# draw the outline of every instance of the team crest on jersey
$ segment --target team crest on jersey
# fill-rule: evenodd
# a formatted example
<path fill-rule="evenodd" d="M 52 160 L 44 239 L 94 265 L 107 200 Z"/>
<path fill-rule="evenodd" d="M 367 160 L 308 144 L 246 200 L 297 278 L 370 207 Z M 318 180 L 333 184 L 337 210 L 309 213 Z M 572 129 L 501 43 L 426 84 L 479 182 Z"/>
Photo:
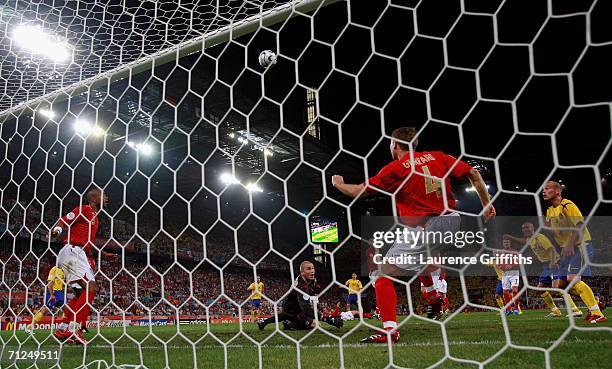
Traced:
<path fill-rule="evenodd" d="M 74 220 L 75 218 L 75 214 L 72 212 L 71 212 L 66 215 L 66 216 L 68 220 Z"/>

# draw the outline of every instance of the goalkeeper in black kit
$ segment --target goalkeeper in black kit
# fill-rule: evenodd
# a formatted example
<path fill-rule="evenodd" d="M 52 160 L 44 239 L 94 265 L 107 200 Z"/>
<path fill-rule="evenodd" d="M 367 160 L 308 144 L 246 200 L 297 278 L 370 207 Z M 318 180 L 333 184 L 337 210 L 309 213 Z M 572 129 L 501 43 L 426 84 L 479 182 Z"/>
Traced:
<path fill-rule="evenodd" d="M 278 320 L 282 323 L 285 330 L 307 330 L 313 328 L 313 323 L 315 319 L 315 312 L 314 308 L 317 297 L 321 290 L 320 285 L 316 282 L 314 264 L 308 261 L 305 261 L 300 264 L 300 276 L 297 277 L 291 291 L 283 301 L 282 312 L 278 314 Z M 338 328 L 343 327 L 343 322 L 340 318 L 334 317 L 324 317 L 319 314 L 320 320 Z M 266 319 L 260 319 L 257 323 L 260 330 L 263 330 L 267 325 L 276 321 L 277 317 L 273 316 Z"/>

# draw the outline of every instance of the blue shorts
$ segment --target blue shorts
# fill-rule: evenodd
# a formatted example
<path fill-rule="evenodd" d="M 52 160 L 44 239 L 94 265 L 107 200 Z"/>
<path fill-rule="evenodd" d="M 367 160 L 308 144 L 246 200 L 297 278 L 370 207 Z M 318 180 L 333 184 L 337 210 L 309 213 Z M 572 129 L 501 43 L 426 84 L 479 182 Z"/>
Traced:
<path fill-rule="evenodd" d="M 259 299 L 253 299 L 252 302 L 252 306 L 255 308 L 260 308 L 261 306 L 261 300 Z"/>
<path fill-rule="evenodd" d="M 50 301 L 50 296 L 47 290 L 45 297 L 45 304 L 48 308 L 61 307 L 64 303 L 64 295 L 63 291 L 59 290 L 53 292 L 54 297 L 55 295 L 55 299 L 54 301 Z"/>
<path fill-rule="evenodd" d="M 559 273 L 559 268 L 550 268 L 549 264 L 544 264 L 542 270 L 542 271 L 539 277 L 539 283 L 541 284 L 548 285 L 552 285 L 552 281 L 559 276 L 560 272 Z"/>
<path fill-rule="evenodd" d="M 504 295 L 503 288 L 502 280 L 498 280 L 498 285 L 497 283 L 496 289 L 495 291 L 496 295 L 502 296 Z"/>
<path fill-rule="evenodd" d="M 357 294 L 348 294 L 347 297 L 347 305 L 357 305 L 358 299 L 358 298 Z"/>
<path fill-rule="evenodd" d="M 568 258 L 563 258 L 560 260 L 559 275 L 553 278 L 567 281 L 567 275 L 578 275 L 583 265 L 583 257 L 582 252 L 586 252 L 588 256 L 589 260 L 593 260 L 593 252 L 592 241 L 585 242 L 585 246 L 575 247 L 574 255 Z M 590 266 L 587 265 L 584 269 L 580 275 L 584 277 L 590 277 L 591 273 Z"/>

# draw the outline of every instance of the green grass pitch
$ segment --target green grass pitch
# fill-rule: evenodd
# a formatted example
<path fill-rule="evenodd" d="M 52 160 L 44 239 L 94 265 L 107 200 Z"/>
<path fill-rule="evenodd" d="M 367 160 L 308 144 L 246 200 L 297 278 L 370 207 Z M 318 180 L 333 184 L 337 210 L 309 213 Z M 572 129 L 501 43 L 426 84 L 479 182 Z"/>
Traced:
<path fill-rule="evenodd" d="M 70 345 L 63 346 L 60 362 L 61 368 L 133 368 L 137 367 L 158 368 L 257 368 L 260 357 L 263 368 L 294 368 L 299 361 L 301 368 L 339 368 L 342 362 L 345 368 L 383 368 L 389 363 L 388 347 L 383 344 L 360 344 L 359 340 L 373 331 L 364 325 L 352 330 L 359 322 L 347 322 L 342 329 L 331 328 L 326 332 L 283 332 L 293 339 L 300 340 L 299 355 L 295 342 L 268 326 L 265 331 L 259 331 L 254 323 L 233 324 L 151 327 L 107 328 L 84 335 L 91 341 L 86 347 Z M 544 319 L 545 311 L 526 311 L 523 315 L 508 317 L 509 336 L 513 345 L 494 360 L 486 364 L 485 368 L 545 368 L 545 356 L 542 350 L 551 346 L 570 327 L 568 318 Z M 506 346 L 506 336 L 498 312 L 485 313 L 460 313 L 447 322 L 446 331 L 449 355 L 458 359 L 484 361 Z M 612 333 L 610 321 L 594 328 L 583 321 L 576 320 L 577 329 L 571 329 L 550 355 L 552 368 L 608 368 L 611 358 Z M 413 317 L 404 321 L 401 330 L 401 341 L 393 346 L 393 364 L 404 367 L 421 368 L 430 366 L 445 358 L 445 344 L 440 324 Z M 19 341 L 23 342 L 22 349 L 32 349 L 35 343 L 23 332 L 1 332 L 5 352 Z M 34 337 L 43 342 L 41 349 L 59 346 L 47 331 L 38 331 Z M 475 364 L 457 362 L 447 358 L 439 368 L 478 368 Z M 2 368 L 31 368 L 31 362 L 17 366 L 7 366 L 5 362 Z M 335 337 L 344 336 L 343 350 Z M 44 363 L 39 368 L 52 367 L 55 363 Z M 378 327 L 381 322 L 368 320 Z M 261 352 L 256 344 L 261 342 Z M 193 346 L 188 340 L 196 342 Z M 222 342 L 226 344 L 225 352 Z"/>
<path fill-rule="evenodd" d="M 318 232 L 313 232 L 312 235 L 312 242 L 318 243 L 327 242 L 338 242 L 338 232 L 337 227 L 332 227 L 324 231 Z"/>

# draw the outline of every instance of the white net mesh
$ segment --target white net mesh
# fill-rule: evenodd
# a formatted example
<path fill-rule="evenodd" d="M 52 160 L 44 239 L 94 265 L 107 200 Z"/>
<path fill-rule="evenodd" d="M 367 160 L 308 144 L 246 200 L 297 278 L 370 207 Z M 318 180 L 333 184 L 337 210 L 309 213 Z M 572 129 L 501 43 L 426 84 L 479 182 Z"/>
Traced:
<path fill-rule="evenodd" d="M 470 275 L 468 269 L 448 270 L 448 295 L 453 313 L 443 322 L 422 318 L 418 279 L 396 279 L 402 338 L 398 344 L 363 345 L 359 341 L 381 324 L 366 317 L 376 307 L 374 288 L 361 270 L 362 216 L 395 214 L 393 199 L 384 194 L 357 201 L 343 196 L 332 186 L 331 175 L 343 174 L 347 182 L 361 183 L 389 162 L 388 140 L 393 129 L 406 125 L 417 126 L 423 149 L 441 150 L 462 158 L 482 173 L 494 197 L 498 215 L 538 216 L 547 210 L 538 198 L 546 179 L 561 179 L 585 216 L 607 215 L 611 192 L 607 183 L 612 172 L 610 157 L 612 36 L 607 23 L 612 11 L 607 1 L 456 1 L 226 1 L 5 1 L 0 8 L 1 44 L 0 237 L 3 367 L 9 367 L 8 351 L 62 348 L 60 359 L 37 362 L 36 367 L 274 367 L 510 367 L 604 367 L 612 330 L 608 323 L 595 327 L 572 317 L 547 322 L 535 308 L 542 303 L 536 279 L 523 276 L 521 292 L 530 312 L 516 319 L 504 316 L 493 301 L 495 277 Z M 95 185 L 111 198 L 100 212 L 96 248 L 119 256 L 116 262 L 94 251 L 96 292 L 87 324 L 87 347 L 60 344 L 51 334 L 59 316 L 43 318 L 33 336 L 23 331 L 43 304 L 47 275 L 63 245 L 48 236 L 59 218 L 85 202 L 84 195 Z M 364 284 L 358 309 L 362 316 L 338 329 L 322 324 L 307 332 L 284 330 L 280 321 L 260 332 L 254 319 L 279 315 L 303 260 L 314 260 L 322 290 L 318 296 L 316 316 L 331 311 L 347 292 L 345 281 L 356 271 Z M 602 253 L 589 263 L 600 272 L 588 282 L 602 302 L 611 297 L 609 235 L 606 231 L 592 233 Z M 472 188 L 453 182 L 459 210 L 472 215 L 482 211 Z M 277 63 L 264 69 L 257 60 L 264 49 L 276 53 Z M 259 308 L 252 301 L 258 293 L 249 287 L 259 276 L 265 285 Z M 27 368 L 33 361 L 25 359 L 14 365 Z M 598 358 L 581 361 L 587 351 Z M 556 302 L 567 306 L 568 294 Z"/>

